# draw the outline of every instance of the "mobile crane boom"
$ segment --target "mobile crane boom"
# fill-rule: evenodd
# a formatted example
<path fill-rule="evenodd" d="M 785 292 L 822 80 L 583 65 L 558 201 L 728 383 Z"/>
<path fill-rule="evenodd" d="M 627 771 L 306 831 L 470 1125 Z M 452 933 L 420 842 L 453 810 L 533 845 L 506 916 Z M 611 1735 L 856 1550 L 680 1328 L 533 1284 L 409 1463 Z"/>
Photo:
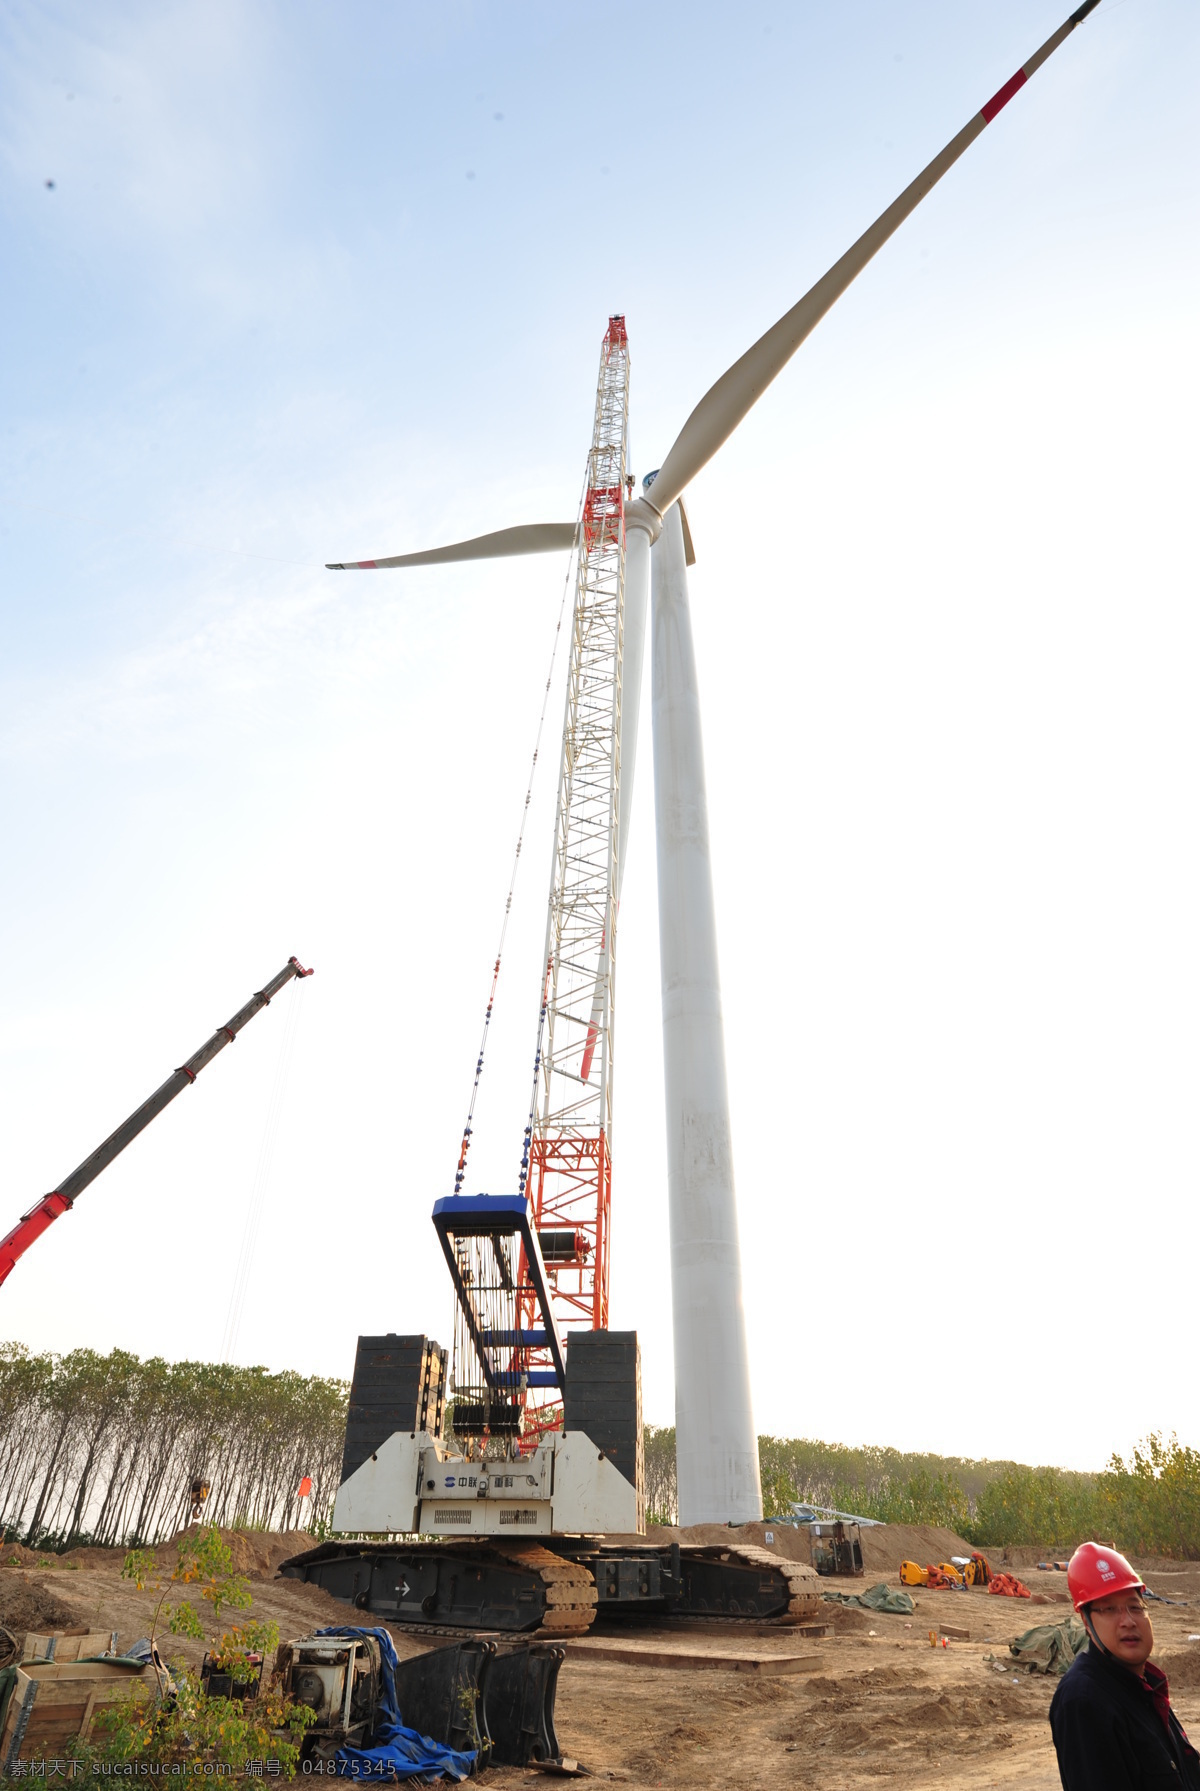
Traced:
<path fill-rule="evenodd" d="M 226 1023 L 221 1027 L 53 1191 L 42 1198 L 0 1242 L 0 1284 L 4 1281 L 29 1246 L 64 1212 L 70 1209 L 77 1197 L 180 1092 L 194 1082 L 198 1074 L 291 979 L 312 975 L 294 957 Z"/>

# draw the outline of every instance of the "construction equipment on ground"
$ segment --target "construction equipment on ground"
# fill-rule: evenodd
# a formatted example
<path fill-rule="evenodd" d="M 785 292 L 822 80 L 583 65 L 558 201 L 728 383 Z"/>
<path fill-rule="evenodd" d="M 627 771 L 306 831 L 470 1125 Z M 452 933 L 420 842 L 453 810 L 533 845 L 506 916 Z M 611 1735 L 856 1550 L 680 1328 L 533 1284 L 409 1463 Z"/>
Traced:
<path fill-rule="evenodd" d="M 7 1278 L 19 1258 L 78 1197 L 184 1088 L 191 1087 L 200 1072 L 291 979 L 312 976 L 312 970 L 303 968 L 295 956 L 191 1057 L 55 1189 L 38 1201 L 0 1242 L 0 1284 Z"/>
<path fill-rule="evenodd" d="M 405 1731 L 416 1731 L 417 1744 L 431 1742 L 460 1756 L 475 1754 L 475 1765 L 520 1766 L 560 1756 L 553 1716 L 558 1676 L 565 1653 L 563 1646 L 520 1639 L 460 1641 L 399 1661 L 385 1629 L 323 1629 L 279 1646 L 274 1669 L 284 1695 L 314 1711 L 301 1745 L 302 1772 L 336 1772 L 349 1751 L 374 1754 L 374 1776 L 385 1776 L 387 1740 L 395 1736 L 394 1713 L 401 1714 Z"/>
<path fill-rule="evenodd" d="M 860 1535 L 863 1529 L 875 1527 L 878 1521 L 830 1508 L 797 1501 L 792 1504 L 786 1516 L 772 1519 L 773 1524 L 792 1528 L 807 1536 L 812 1564 L 820 1575 L 859 1576 L 865 1572 Z"/>
<path fill-rule="evenodd" d="M 639 1348 L 635 1332 L 577 1331 L 562 1340 L 547 1299 L 538 1312 L 550 1352 L 562 1363 L 564 1426 L 525 1445 L 513 1388 L 497 1363 L 513 1345 L 488 1298 L 505 1278 L 515 1293 L 517 1250 L 526 1251 L 533 1285 L 544 1283 L 545 1268 L 524 1199 L 474 1198 L 476 1231 L 461 1210 L 443 1236 L 454 1261 L 460 1310 L 468 1310 L 487 1419 L 446 1406 L 446 1351 L 425 1336 L 360 1337 L 351 1393 L 341 1482 L 332 1516 L 335 1534 L 378 1536 L 378 1543 L 331 1540 L 282 1564 L 281 1573 L 313 1583 L 378 1619 L 415 1629 L 579 1635 L 599 1619 L 708 1618 L 811 1626 L 823 1617 L 819 1581 L 813 1567 L 732 1539 L 712 1546 L 645 1539 Z M 505 1205 L 507 1230 L 495 1229 Z"/>
<path fill-rule="evenodd" d="M 797 1525 L 798 1530 L 808 1533 L 811 1563 L 818 1574 L 823 1576 L 854 1577 L 863 1575 L 865 1571 L 861 1543 L 861 1533 L 858 1523 L 853 1520 L 836 1519 Z"/>
<path fill-rule="evenodd" d="M 902 1585 L 924 1587 L 935 1590 L 965 1590 L 977 1585 L 990 1588 L 993 1581 L 1000 1577 L 993 1573 L 986 1556 L 977 1552 L 968 1557 L 954 1557 L 950 1560 L 923 1566 L 910 1560 L 902 1560 L 898 1574 Z"/>

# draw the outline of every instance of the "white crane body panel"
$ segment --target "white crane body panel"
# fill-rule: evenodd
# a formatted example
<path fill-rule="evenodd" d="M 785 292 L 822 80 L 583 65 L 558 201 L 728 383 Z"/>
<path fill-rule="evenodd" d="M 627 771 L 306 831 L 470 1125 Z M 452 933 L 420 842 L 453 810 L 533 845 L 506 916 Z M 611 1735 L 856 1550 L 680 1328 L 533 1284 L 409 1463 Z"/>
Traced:
<path fill-rule="evenodd" d="M 393 1434 L 340 1485 L 331 1524 L 334 1532 L 357 1534 L 430 1534 L 449 1537 L 496 1536 L 510 1541 L 554 1534 L 637 1533 L 640 1528 L 636 1489 L 582 1431 L 559 1431 L 527 1455 L 508 1460 L 471 1460 L 426 1432 Z"/>

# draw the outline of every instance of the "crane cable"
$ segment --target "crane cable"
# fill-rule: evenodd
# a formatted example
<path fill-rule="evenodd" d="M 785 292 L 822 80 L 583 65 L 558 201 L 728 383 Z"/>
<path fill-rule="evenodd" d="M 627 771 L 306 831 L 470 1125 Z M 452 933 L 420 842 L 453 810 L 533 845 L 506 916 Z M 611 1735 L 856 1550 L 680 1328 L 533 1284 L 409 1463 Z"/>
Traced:
<path fill-rule="evenodd" d="M 466 1173 L 467 1157 L 473 1134 L 473 1122 L 501 965 L 502 955 L 514 896 L 515 886 L 529 812 L 568 594 L 572 586 L 573 553 L 568 562 L 543 697 L 508 889 L 483 1024 L 469 1104 L 454 1181 L 455 1196 L 461 1192 Z M 578 541 L 584 501 L 588 485 L 588 474 L 586 470 L 576 516 L 576 541 Z"/>

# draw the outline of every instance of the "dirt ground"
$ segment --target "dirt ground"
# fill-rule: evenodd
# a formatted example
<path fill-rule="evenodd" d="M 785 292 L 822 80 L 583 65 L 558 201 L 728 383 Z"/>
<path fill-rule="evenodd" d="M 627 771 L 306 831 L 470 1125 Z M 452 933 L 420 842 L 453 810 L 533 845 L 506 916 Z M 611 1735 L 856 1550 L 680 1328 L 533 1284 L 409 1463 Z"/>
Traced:
<path fill-rule="evenodd" d="M 913 1791 L 1018 1786 L 1024 1791 L 1056 1791 L 1059 1783 L 1046 1715 L 1056 1681 L 1015 1671 L 1006 1644 L 1024 1628 L 1068 1614 L 1064 1574 L 1037 1571 L 1035 1551 L 1011 1551 L 1024 1559 L 990 1558 L 1020 1575 L 1039 1602 L 995 1597 L 978 1588 L 965 1593 L 917 1591 L 911 1619 L 829 1604 L 830 1635 L 803 1641 L 764 1627 L 678 1624 L 618 1633 L 643 1645 L 715 1656 L 802 1654 L 814 1663 L 786 1678 L 700 1665 L 678 1668 L 567 1658 L 559 1678 L 557 1725 L 561 1746 L 604 1781 L 694 1791 L 738 1786 L 852 1788 L 894 1779 Z M 53 1564 L 8 1546 L 0 1556 L 0 1622 L 15 1633 L 82 1623 L 130 1642 L 148 1632 L 156 1598 L 120 1578 L 121 1552 L 84 1549 Z M 1185 1605 L 1152 1605 L 1157 1651 L 1185 1727 L 1200 1735 L 1200 1638 L 1200 1564 L 1138 1562 L 1152 1590 Z M 255 1616 L 278 1621 L 283 1636 L 362 1617 L 314 1587 L 273 1577 L 277 1564 L 305 1538 L 248 1536 L 238 1541 L 239 1565 L 252 1577 Z M 824 1589 L 858 1591 L 884 1578 L 896 1586 L 899 1560 L 908 1556 L 925 1561 L 967 1551 L 949 1532 L 880 1529 L 870 1533 L 869 1568 L 862 1581 L 822 1581 Z M 540 1773 L 494 1768 L 479 1781 L 498 1790 L 547 1782 Z M 766 1525 L 745 1527 L 767 1546 L 792 1555 L 797 1539 Z M 970 1638 L 932 1649 L 927 1635 L 944 1624 L 967 1630 Z M 167 1652 L 198 1665 L 202 1646 L 168 1634 Z M 398 1654 L 409 1656 L 424 1645 L 394 1630 Z"/>

